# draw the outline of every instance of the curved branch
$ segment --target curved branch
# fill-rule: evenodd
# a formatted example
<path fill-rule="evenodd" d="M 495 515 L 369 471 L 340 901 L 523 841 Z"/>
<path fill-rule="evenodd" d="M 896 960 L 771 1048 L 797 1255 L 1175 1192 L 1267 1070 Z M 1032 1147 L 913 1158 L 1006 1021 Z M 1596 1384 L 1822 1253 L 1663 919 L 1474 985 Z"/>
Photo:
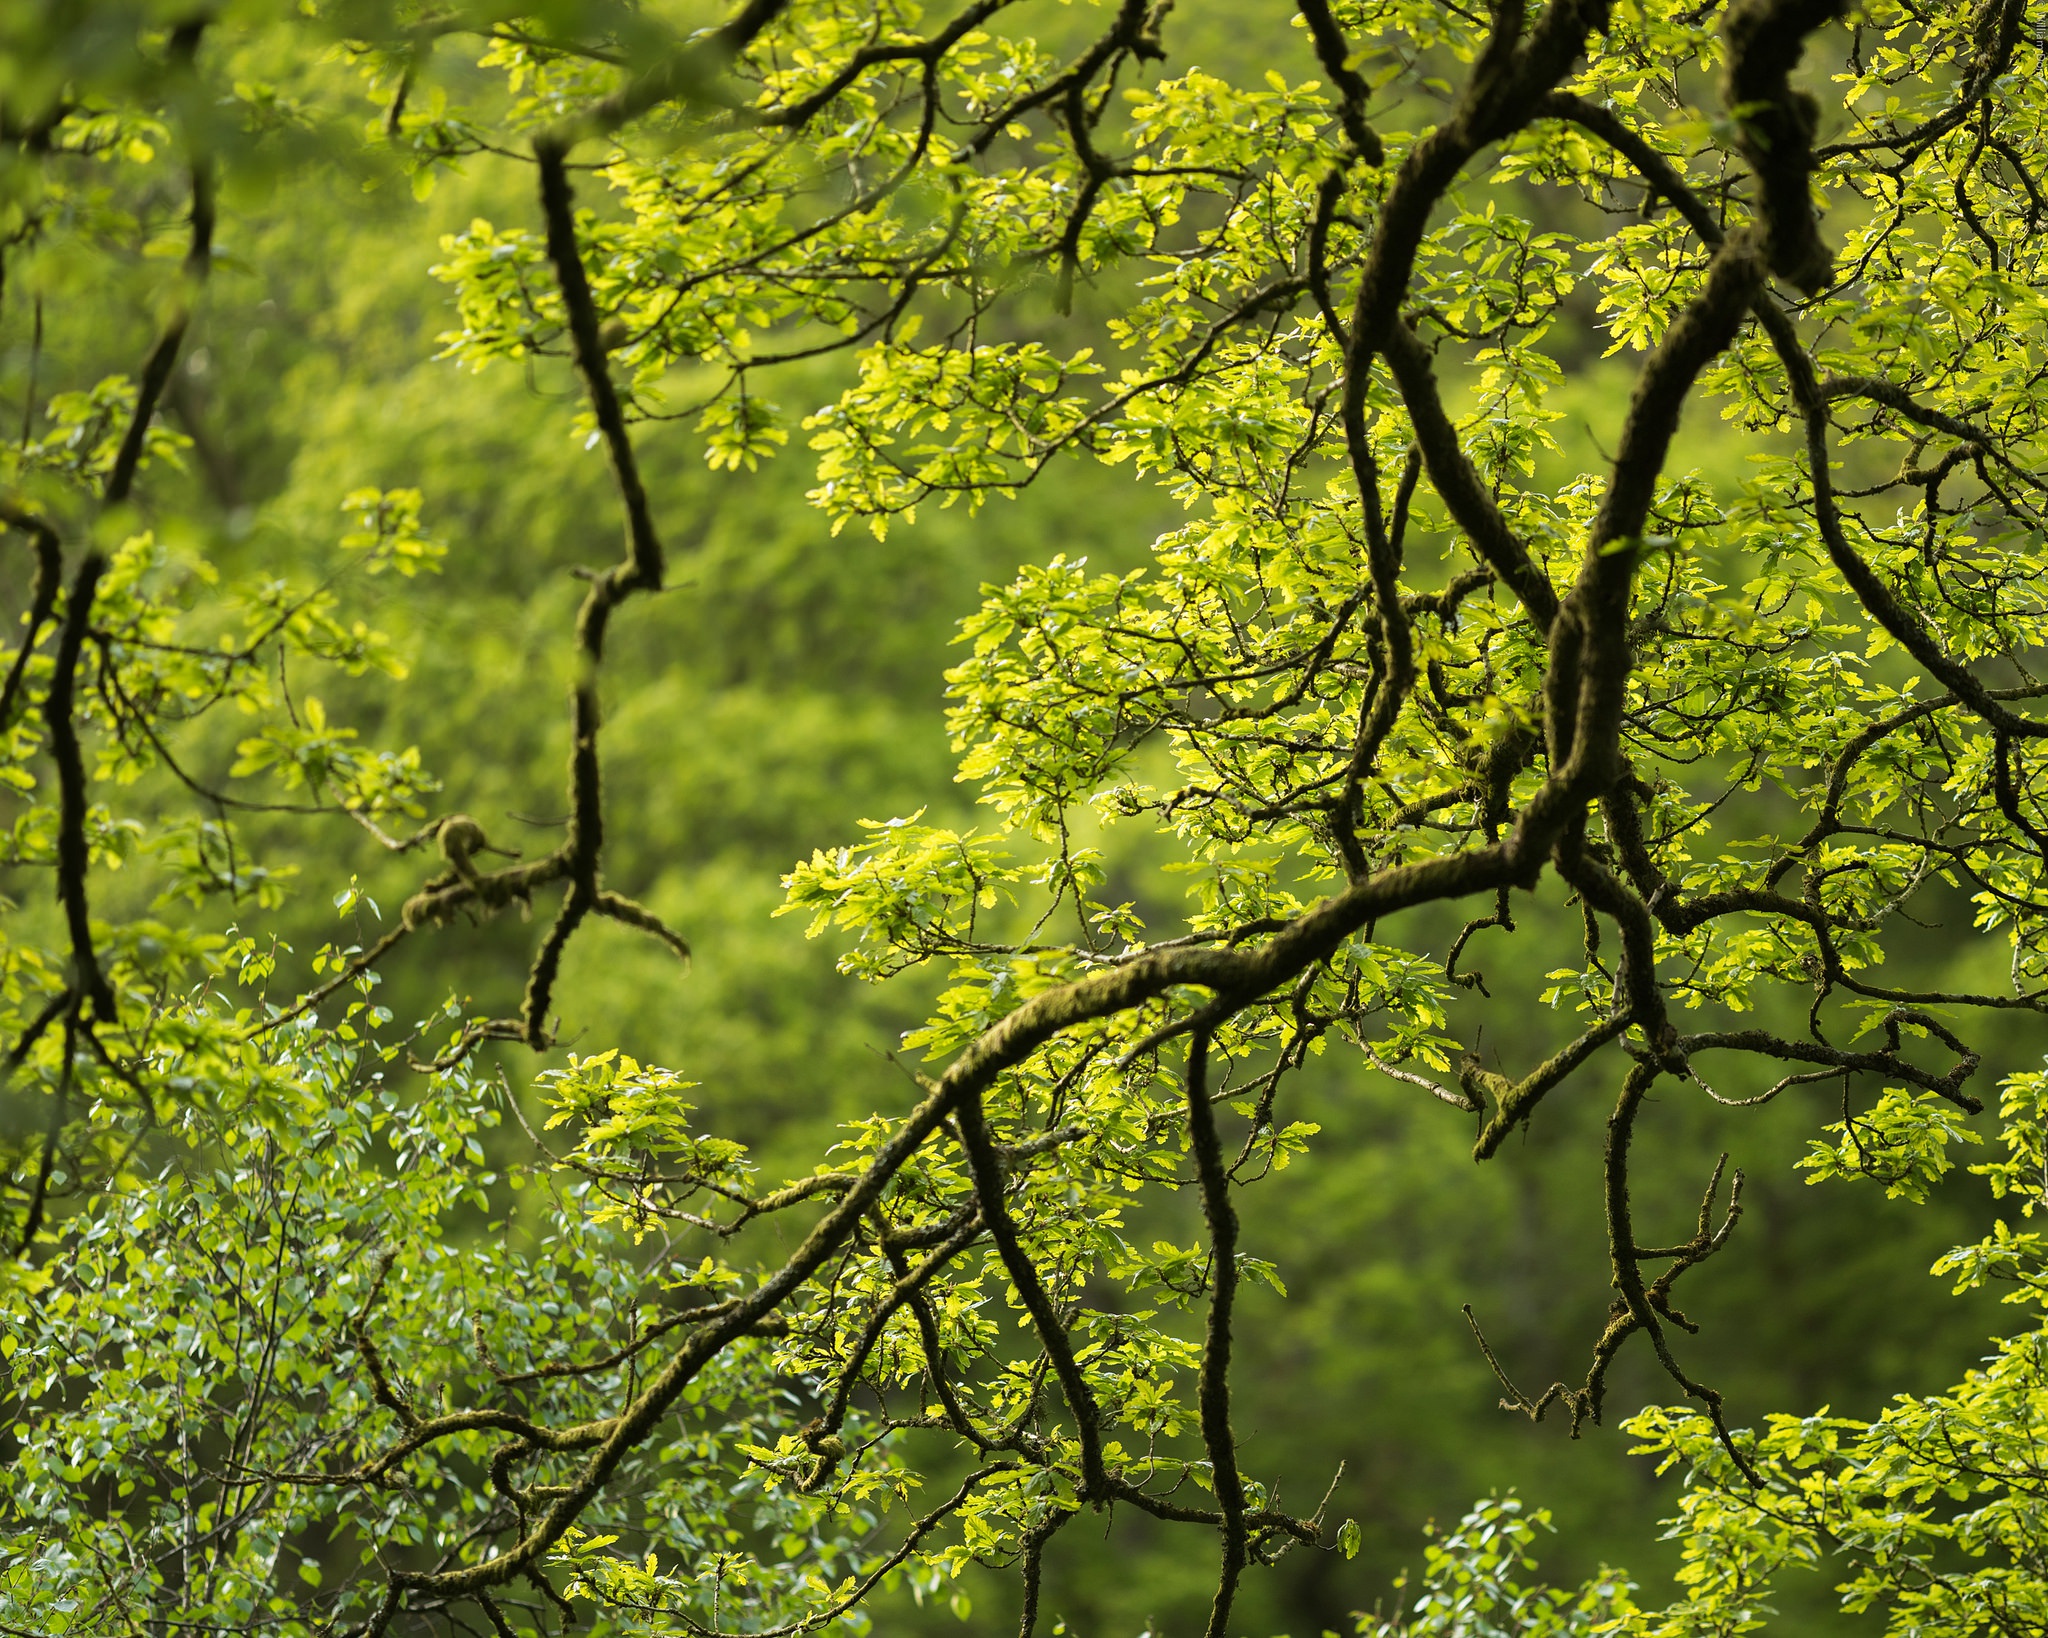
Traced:
<path fill-rule="evenodd" d="M 0 690 L 0 734 L 4 734 L 11 721 L 16 702 L 31 657 L 51 616 L 62 580 L 62 550 L 55 530 L 43 519 L 12 502 L 0 498 L 0 523 L 28 535 L 37 564 L 20 648 Z"/>
<path fill-rule="evenodd" d="M 74 968 L 73 987 L 91 1004 L 98 1022 L 113 1022 L 118 1012 L 114 994 L 101 968 L 94 948 L 86 886 L 91 854 L 87 834 L 88 782 L 75 719 L 77 670 L 100 577 L 106 566 L 104 555 L 93 549 L 83 557 L 69 590 L 44 709 L 50 750 L 58 771 L 59 795 L 56 847 L 57 893 L 70 939 Z"/>
<path fill-rule="evenodd" d="M 1246 1498 L 1230 1422 L 1229 1374 L 1234 1306 L 1238 1281 L 1237 1256 L 1238 1219 L 1229 1195 L 1230 1185 L 1207 1086 L 1208 1033 L 1199 1030 L 1191 1041 L 1186 1080 L 1188 1126 L 1211 1248 L 1211 1298 L 1205 1330 L 1198 1393 L 1202 1434 L 1221 1517 L 1222 1538 L 1218 1582 L 1206 1628 L 1206 1638 L 1225 1638 L 1236 1589 L 1246 1563 Z"/>

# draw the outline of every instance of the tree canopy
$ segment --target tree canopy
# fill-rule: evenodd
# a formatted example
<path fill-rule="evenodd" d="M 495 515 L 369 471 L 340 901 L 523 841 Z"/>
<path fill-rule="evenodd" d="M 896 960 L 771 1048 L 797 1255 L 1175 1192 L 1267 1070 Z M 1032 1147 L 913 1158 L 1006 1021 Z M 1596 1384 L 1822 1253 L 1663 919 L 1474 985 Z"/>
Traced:
<path fill-rule="evenodd" d="M 1682 1404 L 1632 1419 L 1636 1440 L 1684 1469 L 1681 1589 L 1665 1606 L 1608 1572 L 1572 1592 L 1520 1584 L 1537 1516 L 1496 1498 L 1429 1548 L 1420 1601 L 1372 1624 L 1391 1633 L 1748 1631 L 1784 1567 L 1839 1559 L 1845 1604 L 1939 1635 L 2048 1629 L 2039 1439 L 2048 1411 L 2038 1323 L 1953 1390 L 1860 1419 L 1786 1414 L 1743 1428 L 1689 1357 L 1680 1277 L 1741 1247 L 1742 1174 L 1722 1158 L 1683 1206 L 1639 1191 L 1638 1121 L 1655 1094 L 1735 1107 L 1826 1088 L 1805 1170 L 1923 1198 L 1982 1135 L 1986 1061 L 2004 1070 L 1985 1176 L 2021 1207 L 2048 1197 L 2048 1076 L 2005 1060 L 2048 1007 L 2048 568 L 2043 567 L 2043 30 L 2022 0 L 1923 11 L 1898 0 L 1520 1 L 1302 0 L 1229 75 L 1181 64 L 1170 3 L 1049 8 L 1020 1 L 453 6 L 21 7 L 0 24 L 0 306 L 21 422 L 0 453 L 15 625 L 0 678 L 8 923 L 0 938 L 10 1395 L 0 1620 L 23 1632 L 864 1631 L 886 1599 L 956 1601 L 969 1567 L 1004 1571 L 1021 1632 L 1065 1630 L 1047 1554 L 1069 1524 L 1135 1511 L 1214 1563 L 1207 1635 L 1235 1634 L 1244 1581 L 1289 1553 L 1356 1552 L 1359 1526 L 1263 1478 L 1242 1436 L 1260 1387 L 1230 1371 L 1248 1297 L 1287 1275 L 1257 1251 L 1258 1202 L 1319 1139 L 1289 1095 L 1311 1064 L 1340 1057 L 1431 1102 L 1487 1162 L 1566 1087 L 1611 1099 L 1599 1160 L 1612 1304 L 1571 1378 L 1546 1385 L 1472 1326 L 1507 1409 L 1590 1428 L 1624 1349 L 1647 1350 Z M 1090 461 L 1125 470 L 1177 518 L 1130 568 L 1051 549 L 983 592 L 946 673 L 946 726 L 980 824 L 903 813 L 790 864 L 782 908 L 837 945 L 843 973 L 930 1001 L 896 1058 L 902 1092 L 784 1176 L 694 1119 L 693 1066 L 645 1064 L 563 1014 L 563 979 L 607 922 L 672 954 L 686 987 L 693 928 L 607 881 L 617 836 L 643 824 L 606 752 L 607 652 L 657 595 L 687 599 L 702 518 L 664 510 L 645 452 L 678 439 L 725 477 L 806 461 L 827 571 L 931 510 L 995 508 Z M 439 576 L 456 607 L 475 567 L 436 521 L 435 482 L 339 490 L 326 523 L 252 511 L 188 414 L 211 287 L 261 259 L 260 214 L 279 189 L 437 185 L 486 167 L 517 179 L 519 207 L 443 242 L 444 369 L 576 388 L 560 417 L 608 467 L 618 544 L 550 639 L 568 661 L 567 769 L 525 799 L 558 838 L 531 853 L 421 756 L 324 702 L 405 686 L 406 654 L 362 613 L 375 577 Z M 388 964 L 478 923 L 524 976 L 518 1006 L 399 1019 L 377 997 Z M 2044 1247 L 2008 1214 L 1944 1268 L 2038 1301 Z M 1588 453 L 1556 403 L 1604 346 L 1634 377 Z M 332 866 L 342 828 L 404 862 L 408 894 L 384 905 Z M 348 930 L 302 954 L 276 932 L 294 878 L 331 897 Z M 1482 1027 L 1519 997 L 1572 1021 L 1554 1051 Z M 1927 923 L 1946 918 L 1994 956 L 1923 978 Z M 1740 449 L 1734 482 L 1688 459 L 1706 428 Z M 718 772 L 679 764 L 636 775 L 684 791 Z"/>

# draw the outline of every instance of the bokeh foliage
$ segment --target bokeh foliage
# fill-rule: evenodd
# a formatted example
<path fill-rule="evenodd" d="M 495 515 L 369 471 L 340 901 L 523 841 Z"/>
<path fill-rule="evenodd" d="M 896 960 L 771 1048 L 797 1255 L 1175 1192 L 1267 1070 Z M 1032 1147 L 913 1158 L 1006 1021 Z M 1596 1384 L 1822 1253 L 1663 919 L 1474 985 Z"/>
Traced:
<path fill-rule="evenodd" d="M 10 549 L 52 570 L 30 605 L 6 764 L 20 802 L 4 1037 L 22 1248 L 11 1289 L 8 1615 L 32 1630 L 343 1629 L 436 1607 L 452 1589 L 406 1584 L 525 1533 L 664 1349 L 715 1326 L 890 1139 L 922 1055 L 964 1048 L 1026 998 L 1129 968 L 1150 939 L 1252 948 L 1402 866 L 1476 849 L 1558 785 L 1542 694 L 1559 658 L 1530 565 L 1565 585 L 1589 534 L 1634 573 L 1625 714 L 1634 783 L 1521 899 L 1514 955 L 1444 962 L 1463 917 L 1367 915 L 1290 997 L 1234 996 L 1225 965 L 1185 969 L 1236 1006 L 1192 1032 L 1248 1088 L 1224 1109 L 1246 1196 L 1237 1434 L 1272 1488 L 1245 1492 L 1253 1544 L 1314 1543 L 1248 1583 L 1238 1621 L 1345 1623 L 1419 1511 L 1516 1476 L 1615 1514 L 1659 1505 L 1567 1445 L 1465 1431 L 1494 1396 L 1478 1348 L 1441 1323 L 1469 1295 L 1516 1379 L 1569 1376 L 1607 1317 L 1599 1112 L 1546 1105 L 1521 1178 L 1479 1175 L 1465 1103 L 1505 1130 L 1531 1106 L 1511 1079 L 1590 1022 L 1610 1093 L 1629 1058 L 1674 1076 L 1705 1035 L 1802 1044 L 1845 1104 L 1811 1169 L 1934 1196 L 1941 1217 L 1797 1198 L 1811 1109 L 1722 1139 L 1700 1082 L 1672 1079 L 1634 1194 L 1682 1233 L 1718 1143 L 1747 1145 L 1769 1274 L 1712 1264 L 1695 1379 L 1744 1419 L 1845 1389 L 1934 1388 L 1987 1323 L 1913 1298 L 1918 1269 L 1973 1232 L 1942 1044 L 1999 1068 L 2039 1045 L 1970 1001 L 2038 1015 L 2029 157 L 2037 128 L 2022 7 L 1944 23 L 1878 15 L 1821 153 L 1839 281 L 1746 327 L 1702 374 L 1698 404 L 1640 528 L 1603 539 L 1627 357 L 1666 342 L 1796 128 L 1800 95 L 1719 102 L 1711 71 L 1730 38 L 1716 16 L 1617 12 L 1544 107 L 1475 164 L 1392 287 L 1439 356 L 1364 333 L 1404 157 L 1463 123 L 1476 148 L 1501 135 L 1487 25 L 1429 6 L 1340 14 L 1357 58 L 1317 63 L 1311 28 L 1257 30 L 1129 8 L 984 33 L 864 6 L 734 18 L 568 8 L 520 18 L 25 10 L 7 24 L 8 379 L 28 413 L 8 454 Z M 972 1143 L 926 1150 L 855 1257 L 710 1356 L 547 1548 L 546 1582 L 510 1577 L 463 1618 L 551 1624 L 557 1595 L 616 1629 L 1008 1618 L 1015 1594 L 980 1569 L 1116 1497 L 1107 1552 L 1060 1535 L 1048 1551 L 1047 1626 L 1198 1625 L 1214 1581 L 1200 1314 L 1219 1279 L 1182 1081 L 1190 989 L 1048 1043 L 989 1088 L 1008 1209 L 1050 1291 L 1076 1307 L 1030 1330 L 1009 1291 L 1030 1286 L 961 1202 L 988 1198 Z M 2034 1345 L 2023 1338 L 1980 1385 L 1863 1423 L 1771 1423 L 1745 1477 L 1697 1417 L 1637 1425 L 1696 1467 L 1686 1597 L 1634 1612 L 1610 1575 L 1581 1598 L 1510 1585 L 1527 1532 L 1511 1509 L 1483 1507 L 1425 1563 L 1427 1628 L 1737 1630 L 1761 1596 L 1758 1571 L 1848 1544 L 1857 1598 L 1972 1631 L 2025 1616 L 2025 1508 L 2002 1493 L 1979 1526 L 1941 1510 L 2031 1435 Z M 544 887 L 577 892 L 574 728 L 554 702 L 595 687 L 565 573 L 616 551 L 618 503 L 591 445 L 622 441 L 657 501 L 671 588 L 615 623 L 605 666 L 606 890 L 688 936 L 686 976 L 630 916 L 572 925 L 566 964 L 538 1010 Z M 1840 514 L 1891 600 L 1841 574 L 1793 425 L 1784 326 L 1835 380 L 1880 378 L 1840 423 L 1851 481 L 1874 492 Z M 527 145 L 592 212 L 571 219 L 597 340 L 576 344 Z M 1835 807 L 1848 826 L 1805 843 L 1808 914 L 1753 896 L 1856 748 Z M 930 1333 L 898 1311 L 849 1366 L 911 1250 L 958 1259 L 934 1275 Z M 1920 1587 L 1934 1541 L 1991 1541 L 1993 1590 Z M 813 917 L 889 986 L 850 997 L 795 935 Z M 834 77 L 879 27 L 949 48 Z M 1098 1479 L 1064 1411 L 1091 1397 L 1120 1432 Z M 1654 950 L 1662 999 L 1625 994 L 1601 941 Z M 1766 208 L 1757 254 L 1797 285 L 1815 274 Z M 1440 375 L 1457 429 L 1402 478 Z M 1924 1430 L 1969 1424 L 1978 1464 L 1926 1466 Z M 1518 63 L 1577 14 L 1492 27 Z M 2038 1165 L 2023 1078 L 2008 1082 L 2007 1142 Z M 1967 1271 L 2019 1271 L 2031 1243 L 2003 1231 Z M 1192 1530 L 1143 1516 L 1149 1486 L 1207 1514 Z M 1080 1344 L 1071 1396 L 1046 1386 L 1063 1327 Z M 938 1354 L 962 1360 L 961 1402 L 933 1409 Z M 1759 1524 L 1752 1478 L 1806 1509 Z"/>

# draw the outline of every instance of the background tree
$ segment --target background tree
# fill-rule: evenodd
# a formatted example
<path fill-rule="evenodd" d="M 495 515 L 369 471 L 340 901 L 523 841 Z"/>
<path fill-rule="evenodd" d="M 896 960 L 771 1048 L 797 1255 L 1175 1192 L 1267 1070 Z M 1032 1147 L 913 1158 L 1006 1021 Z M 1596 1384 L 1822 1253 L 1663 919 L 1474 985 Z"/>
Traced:
<path fill-rule="evenodd" d="M 25 800 L 15 863 L 47 873 L 55 915 L 9 943 L 10 1067 L 41 1116 L 20 1140 L 18 1601 L 30 1624 L 538 1621 L 564 1596 L 655 1628 L 825 1625 L 890 1581 L 931 1591 L 970 1562 L 1021 1569 L 1029 1627 L 1048 1542 L 1083 1511 L 1134 1511 L 1218 1537 L 1212 1631 L 1252 1561 L 1357 1537 L 1239 1473 L 1228 1378 L 1239 1279 L 1271 1270 L 1240 1250 L 1235 1187 L 1286 1165 L 1313 1133 L 1287 1107 L 1295 1077 L 1331 1041 L 1474 1117 L 1485 1156 L 1568 1076 L 1620 1083 L 1604 1154 L 1615 1302 L 1583 1377 L 1513 1401 L 1597 1418 L 1609 1364 L 1634 1332 L 1709 1415 L 1687 1450 L 1772 1481 L 1671 1347 L 1671 1282 L 1726 1239 L 1713 1188 L 1691 1239 L 1642 1250 L 1629 1188 L 1633 1126 L 1659 1077 L 1695 1086 L 1715 1053 L 1778 1064 L 1750 1095 L 1839 1082 L 1845 1119 L 1830 1162 L 1914 1191 L 1941 1169 L 1983 1047 L 1966 1018 L 2041 1010 L 2033 687 L 2031 308 L 2029 43 L 2017 5 L 1951 25 L 1875 16 L 1849 58 L 1852 124 L 1815 154 L 1817 106 L 1785 77 L 1826 8 L 1690 14 L 1303 12 L 1321 82 L 1164 77 L 1165 19 L 1127 7 L 1091 39 L 1040 48 L 981 7 L 949 19 L 762 5 L 679 43 L 648 17 L 331 19 L 381 98 L 375 147 L 407 155 L 422 187 L 448 162 L 524 153 L 539 199 L 527 230 L 474 226 L 446 248 L 464 360 L 568 354 L 615 476 L 627 543 L 575 620 L 568 817 L 559 846 L 500 864 L 489 825 L 436 809 L 416 755 L 367 754 L 290 675 L 396 663 L 323 585 L 279 581 L 273 541 L 209 539 L 137 488 L 213 256 L 220 198 L 309 147 L 338 88 L 304 28 L 180 18 L 93 57 L 86 32 L 23 23 L 10 98 L 12 227 L 39 279 L 178 241 L 137 378 L 60 399 L 20 443 L 9 517 L 38 567 L 3 713 Z M 545 1072 L 550 1170 L 494 1167 L 476 1135 L 511 1099 L 471 1065 L 492 1038 L 552 1047 L 562 959 L 591 920 L 681 939 L 605 881 L 597 685 L 615 614 L 668 572 L 631 427 L 654 414 L 693 416 L 715 466 L 749 464 L 788 439 L 766 382 L 841 351 L 858 373 L 811 422 L 822 506 L 841 523 L 1024 487 L 1068 451 L 1131 465 L 1189 511 L 1142 577 L 1055 559 L 992 591 L 951 680 L 957 748 L 999 817 L 987 832 L 895 821 L 791 874 L 790 906 L 850 930 L 862 976 L 945 969 L 931 1019 L 909 1042 L 942 1065 L 912 1115 L 864 1120 L 828 1164 L 764 1191 L 733 1144 L 693 1133 L 676 1076 L 600 1051 Z M 286 807 L 351 817 L 400 855 L 440 855 L 381 929 L 314 956 L 310 989 L 272 1004 L 261 918 Z M 528 908 L 545 919 L 518 1008 L 387 1043 L 372 970 L 458 917 Z M 1531 987 L 1585 1026 L 1541 1063 L 1471 1051 L 1468 947 L 1536 918 L 1551 880 L 1584 920 L 1584 957 Z M 1647 361 L 1601 468 L 1538 480 L 1558 371 L 1545 346 L 1577 279 Z M 1887 935 L 1954 892 L 2007 937 L 2000 983 L 1879 985 Z M 101 798 L 124 782 L 190 795 L 185 822 L 151 827 L 151 889 L 242 900 L 240 937 L 91 877 L 145 840 Z M 1717 396 L 1762 456 L 1739 495 L 1665 471 L 1681 406 Z M 436 560 L 415 493 L 354 492 L 344 549 L 375 570 Z M 1187 906 L 1144 904 L 1112 885 L 1149 854 L 1194 884 Z M 1834 438 L 1872 467 L 1845 511 L 1828 476 Z M 1813 179 L 1847 228 L 1836 278 L 1808 203 Z M 596 160 L 616 208 L 578 217 L 578 166 Z M 502 91 L 443 65 L 479 33 Z M 1449 924 L 1384 918 L 1478 895 L 1479 920 Z M 1071 333 L 1094 320 L 1123 357 L 1113 381 Z M 398 1085 L 408 1047 L 439 1077 L 425 1100 Z M 1694 126 L 1719 61 L 1728 119 Z M 223 598 L 213 565 L 241 562 L 253 583 Z M 1900 1083 L 1857 1114 L 1853 1080 Z"/>

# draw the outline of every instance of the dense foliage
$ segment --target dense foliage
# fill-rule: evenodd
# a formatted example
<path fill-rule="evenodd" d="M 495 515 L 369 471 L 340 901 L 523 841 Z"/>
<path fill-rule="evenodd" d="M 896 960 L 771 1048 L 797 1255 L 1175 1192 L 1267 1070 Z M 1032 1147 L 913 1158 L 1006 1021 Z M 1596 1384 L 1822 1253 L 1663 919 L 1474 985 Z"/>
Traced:
<path fill-rule="evenodd" d="M 29 338 L 23 431 L 0 454 L 22 622 L 0 695 L 12 823 L 0 1030 L 9 1081 L 8 1468 L 0 1620 L 29 1632 L 545 1630 L 791 1632 L 867 1624 L 872 1600 L 965 1601 L 970 1566 L 1014 1571 L 1024 1632 L 1058 1624 L 1048 1549 L 1069 1523 L 1123 1509 L 1215 1543 L 1208 1632 L 1222 1638 L 1247 1572 L 1292 1552 L 1355 1552 L 1359 1530 L 1240 1465 L 1239 1311 L 1286 1275 L 1246 1246 L 1238 1199 L 1317 1141 L 1289 1097 L 1314 1060 L 1345 1053 L 1469 1124 L 1484 1160 L 1567 1083 L 1613 1094 L 1601 1160 L 1613 1303 L 1582 1374 L 1537 1391 L 1479 1339 L 1510 1408 L 1598 1423 L 1613 1363 L 1636 1337 L 1693 1407 L 1630 1423 L 1687 1468 L 1682 1595 L 1663 1609 L 1605 1573 L 1574 1594 L 1518 1584 L 1532 1524 L 1494 1501 L 1434 1546 L 1403 1631 L 1744 1631 L 1780 1567 L 1846 1554 L 1846 1597 L 1916 1631 L 2035 1630 L 2048 1623 L 2036 1511 L 2042 1332 L 2027 1330 L 1950 1394 L 1740 1431 L 1685 1355 L 1674 1282 L 1739 1239 L 1741 1172 L 1702 1175 L 1697 1213 L 1638 1198 L 1637 1125 L 1653 1092 L 1750 1105 L 1823 1084 L 1841 1105 L 1806 1166 L 1924 1197 L 1970 1141 L 1987 1024 L 2048 1011 L 2041 486 L 2040 22 L 2013 0 L 1951 16 L 1800 0 L 1465 10 L 1436 0 L 1298 8 L 1308 73 L 1176 71 L 1166 6 L 1065 13 L 754 1 L 727 17 L 566 5 L 530 16 L 340 7 L 16 13 L 0 93 L 9 325 Z M 948 674 L 949 729 L 983 824 L 892 818 L 792 866 L 783 907 L 843 946 L 842 970 L 936 996 L 898 1063 L 906 1093 L 783 1180 L 693 1121 L 691 1080 L 564 1026 L 563 975 L 606 921 L 687 959 L 691 925 L 607 883 L 622 812 L 600 729 L 608 647 L 678 574 L 642 460 L 675 422 L 730 479 L 808 448 L 841 554 L 925 508 L 993 504 L 1089 458 L 1134 473 L 1181 513 L 1136 569 L 1053 555 L 988 588 Z M 352 604 L 374 578 L 466 573 L 421 488 L 339 487 L 326 550 L 283 540 L 284 520 L 185 505 L 175 469 L 219 456 L 164 419 L 194 387 L 188 336 L 268 187 L 406 178 L 423 198 L 462 166 L 520 172 L 530 203 L 450 237 L 434 270 L 454 302 L 444 368 L 573 371 L 586 447 L 605 453 L 624 545 L 560 628 L 570 691 L 559 843 L 527 858 L 406 745 L 378 746 L 325 703 L 406 661 Z M 389 964 L 483 921 L 529 952 L 519 1005 L 400 1026 L 376 996 Z M 128 373 L 41 394 L 46 316 L 120 286 L 153 321 Z M 1599 461 L 1567 473 L 1559 401 L 1588 326 L 1640 362 Z M 2044 1172 L 2040 1074 L 2006 1079 L 1994 1187 L 2031 1205 Z M 2000 956 L 1991 981 L 1894 981 L 1930 916 L 1963 914 Z M 321 875 L 335 826 L 357 828 L 413 871 L 402 903 Z M 274 929 L 290 877 L 313 876 L 353 930 L 300 963 Z M 2007 1224 L 1949 1261 L 1962 1281 L 2042 1289 L 2038 1239 Z M 1498 989 L 1576 1019 L 1554 1052 L 1475 1033 Z M 1733 486 L 1688 466 L 1683 439 L 1717 413 L 1748 457 Z M 1561 899 L 1584 929 L 1572 966 L 1513 953 Z M 1137 856 L 1186 885 L 1179 905 L 1130 888 Z"/>

